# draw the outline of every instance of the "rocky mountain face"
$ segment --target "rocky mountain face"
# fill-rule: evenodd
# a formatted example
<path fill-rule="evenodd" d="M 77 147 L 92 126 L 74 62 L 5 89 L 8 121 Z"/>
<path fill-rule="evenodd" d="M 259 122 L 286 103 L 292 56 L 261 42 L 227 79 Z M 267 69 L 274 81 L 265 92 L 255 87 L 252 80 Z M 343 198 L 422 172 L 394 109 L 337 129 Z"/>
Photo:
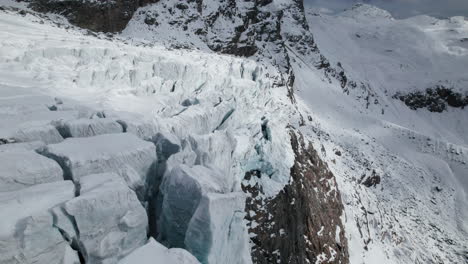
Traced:
<path fill-rule="evenodd" d="M 259 171 L 250 171 L 246 173 L 242 186 L 243 191 L 248 194 L 245 211 L 252 243 L 252 259 L 254 263 L 266 264 L 271 263 L 285 263 L 298 264 L 315 263 L 325 261 L 329 263 L 349 263 L 347 239 L 344 232 L 344 228 L 340 218 L 344 212 L 341 195 L 337 187 L 335 177 L 330 171 L 311 144 L 306 146 L 303 136 L 291 130 L 291 141 L 296 158 L 295 163 L 291 169 L 291 181 L 274 197 L 264 198 L 263 187 L 259 184 L 252 185 L 253 178 L 266 177 Z"/>
<path fill-rule="evenodd" d="M 437 85 L 432 88 L 427 88 L 424 92 L 420 91 L 410 93 L 406 94 L 400 93 L 395 94 L 394 97 L 402 101 L 409 107 L 414 110 L 421 108 L 426 108 L 432 112 L 438 112 L 440 113 L 448 109 L 448 107 L 459 108 L 464 109 L 468 104 L 468 95 L 464 95 L 458 92 L 453 91 L 453 89 L 445 87 L 444 85 Z"/>
<path fill-rule="evenodd" d="M 156 2 L 159 0 L 121 0 L 101 1 L 85 0 L 79 1 L 69 0 L 63 1 L 49 0 L 41 1 L 27 0 L 24 2 L 29 2 L 30 7 L 34 10 L 45 13 L 49 12 L 61 15 L 68 19 L 71 23 L 80 27 L 99 32 L 119 32 L 124 29 L 135 12 L 138 8 L 147 4 Z"/>

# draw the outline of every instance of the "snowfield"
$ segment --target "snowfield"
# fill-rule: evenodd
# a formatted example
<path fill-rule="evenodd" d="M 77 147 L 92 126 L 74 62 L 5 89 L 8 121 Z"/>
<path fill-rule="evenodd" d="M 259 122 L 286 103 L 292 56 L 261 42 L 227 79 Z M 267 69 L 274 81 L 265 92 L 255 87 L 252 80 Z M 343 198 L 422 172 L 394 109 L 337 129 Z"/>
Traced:
<path fill-rule="evenodd" d="M 340 235 L 343 231 L 347 239 L 350 263 L 464 263 L 468 258 L 468 109 L 450 107 L 440 114 L 423 109 L 413 110 L 393 96 L 398 92 L 422 91 L 436 84 L 443 84 L 462 94 L 468 94 L 468 41 L 460 41 L 468 35 L 468 21 L 461 17 L 440 20 L 424 16 L 396 21 L 385 11 L 365 5 L 331 16 L 309 9 L 307 19 L 320 51 L 333 65 L 340 64 L 350 80 L 358 84 L 356 89 L 344 90 L 340 84 L 291 51 L 290 57 L 295 76 L 295 102 L 289 98 L 287 88 L 272 85 L 279 72 L 268 63 L 197 50 L 172 49 L 126 37 L 144 34 L 136 20 L 119 36 L 89 33 L 64 23 L 58 24 L 43 16 L 0 9 L 0 220 L 0 263 L 121 263 L 210 263 L 252 263 L 251 251 L 253 234 L 248 232 L 245 208 L 247 195 L 240 187 L 246 172 L 258 171 L 270 177 L 251 178 L 250 186 L 262 185 L 262 197 L 273 198 L 288 185 L 295 158 L 290 133 L 292 127 L 301 132 L 334 174 L 344 207 L 343 230 L 336 224 L 335 244 L 341 244 Z M 335 263 L 336 251 L 323 245 L 316 263 Z M 192 37 L 175 35 L 178 42 Z M 323 227 L 313 232 L 322 236 Z"/>
<path fill-rule="evenodd" d="M 296 64 L 298 94 L 313 120 L 316 133 L 312 134 L 308 127 L 300 130 L 316 139 L 314 143 L 317 147 L 324 146 L 323 156 L 336 176 L 345 204 L 346 231 L 350 242 L 350 257 L 352 263 L 460 263 L 466 262 L 468 221 L 468 114 L 466 109 L 450 108 L 442 113 L 432 113 L 425 109 L 412 110 L 398 100 L 391 98 L 395 93 L 426 89 L 435 83 L 449 83 L 453 89 L 468 95 L 468 88 L 466 70 L 468 66 L 468 48 L 460 41 L 468 32 L 468 20 L 458 17 L 442 20 L 423 16 L 400 20 L 394 19 L 385 11 L 371 6 L 363 5 L 334 16 L 308 11 L 309 24 L 321 51 L 333 63 L 341 63 L 350 79 L 368 84 L 380 102 L 365 107 L 365 102 L 358 89 L 350 91 L 347 96 L 337 85 L 323 83 L 321 76 L 312 76 L 302 63 Z M 378 174 L 380 183 L 367 187 L 361 183 L 371 184 Z"/>

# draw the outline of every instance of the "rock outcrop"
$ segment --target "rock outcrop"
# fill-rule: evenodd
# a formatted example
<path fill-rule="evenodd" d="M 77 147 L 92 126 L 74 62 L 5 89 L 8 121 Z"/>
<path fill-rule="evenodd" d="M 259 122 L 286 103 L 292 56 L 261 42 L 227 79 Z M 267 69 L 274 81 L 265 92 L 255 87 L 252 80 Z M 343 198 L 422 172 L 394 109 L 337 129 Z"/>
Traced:
<path fill-rule="evenodd" d="M 294 264 L 319 263 L 349 263 L 347 243 L 341 218 L 344 212 L 340 194 L 334 176 L 329 170 L 326 164 L 320 158 L 310 142 L 307 146 L 301 135 L 291 132 L 291 141 L 295 154 L 295 163 L 291 170 L 291 181 L 279 194 L 272 198 L 264 198 L 262 186 L 258 183 L 254 185 L 250 184 L 253 178 L 268 177 L 258 170 L 247 172 L 242 187 L 243 191 L 249 195 L 246 201 L 246 218 L 251 236 L 252 248 L 252 258 L 254 263 L 264 264 L 271 263 L 290 263 Z"/>
<path fill-rule="evenodd" d="M 47 0 L 26 0 L 30 3 L 30 7 L 37 11 L 44 12 L 50 12 L 62 15 L 68 19 L 72 24 L 95 31 L 102 32 L 118 32 L 124 29 L 130 19 L 137 8 L 152 2 L 156 2 L 159 0 L 125 0 L 103 1 L 81 0 L 67 0 L 63 1 Z"/>
<path fill-rule="evenodd" d="M 468 104 L 468 94 L 464 95 L 442 85 L 437 85 L 432 88 L 428 88 L 424 91 L 418 91 L 405 94 L 403 93 L 398 93 L 393 96 L 393 98 L 398 99 L 405 103 L 407 106 L 413 110 L 416 110 L 421 108 L 425 108 L 431 112 L 438 112 L 440 113 L 447 110 L 448 107 L 459 108 L 464 109 Z"/>

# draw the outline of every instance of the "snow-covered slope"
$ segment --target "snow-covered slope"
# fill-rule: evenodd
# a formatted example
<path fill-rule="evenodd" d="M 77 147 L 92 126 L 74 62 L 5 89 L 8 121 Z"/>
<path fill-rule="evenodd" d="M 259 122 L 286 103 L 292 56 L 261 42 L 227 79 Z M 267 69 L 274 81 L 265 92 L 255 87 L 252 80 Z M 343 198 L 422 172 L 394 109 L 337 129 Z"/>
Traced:
<path fill-rule="evenodd" d="M 342 193 L 346 211 L 345 224 L 350 246 L 349 250 L 352 263 L 462 263 L 466 261 L 467 241 L 468 135 L 468 113 L 466 109 L 451 107 L 441 113 L 434 113 L 424 109 L 412 110 L 393 96 L 397 92 L 407 93 L 416 90 L 424 90 L 437 83 L 441 83 L 462 94 L 468 94 L 466 68 L 468 64 L 467 48 L 462 40 L 467 33 L 468 22 L 462 17 L 439 20 L 428 17 L 416 17 L 404 20 L 394 20 L 385 11 L 363 5 L 334 16 L 309 12 L 309 23 L 318 46 L 326 58 L 335 63 L 340 62 L 349 79 L 364 83 L 379 99 L 366 107 L 358 90 L 343 91 L 340 87 L 322 82 L 320 74 L 313 76 L 303 64 L 296 64 L 296 87 L 303 103 L 309 107 L 316 133 L 311 135 L 309 128 L 300 129 L 318 140 L 314 144 L 324 146 L 323 156 L 336 176 Z"/>
<path fill-rule="evenodd" d="M 441 85 L 466 95 L 468 84 L 466 69 L 468 62 L 468 45 L 466 39 L 468 32 L 468 21 L 463 17 L 453 17 L 445 20 L 441 20 L 426 16 L 419 16 L 401 20 L 393 19 L 389 13 L 383 10 L 366 5 L 358 5 L 353 8 L 335 16 L 314 13 L 311 9 L 308 13 L 308 20 L 316 41 L 323 54 L 333 63 L 341 63 L 347 75 L 351 80 L 369 85 L 382 106 L 390 104 L 384 100 L 399 92 L 406 93 L 417 91 L 421 91 Z"/>

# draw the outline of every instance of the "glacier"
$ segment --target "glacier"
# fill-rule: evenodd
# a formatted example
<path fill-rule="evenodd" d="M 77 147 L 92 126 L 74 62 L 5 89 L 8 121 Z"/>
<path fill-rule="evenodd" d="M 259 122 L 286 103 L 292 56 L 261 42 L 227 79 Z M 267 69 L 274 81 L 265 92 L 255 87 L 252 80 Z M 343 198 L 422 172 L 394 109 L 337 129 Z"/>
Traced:
<path fill-rule="evenodd" d="M 187 234 L 181 233 L 182 243 L 177 244 L 191 249 L 199 258 L 212 262 L 238 260 L 240 264 L 250 260 L 248 242 L 243 210 L 244 198 L 240 188 L 244 167 L 252 168 L 261 159 L 263 163 L 278 164 L 271 179 L 267 177 L 264 181 L 273 183 L 268 191 L 273 194 L 279 191 L 288 180 L 289 168 L 293 161 L 293 155 L 287 151 L 289 143 L 287 131 L 273 127 L 285 128 L 288 114 L 280 105 L 289 103 L 284 91 L 268 89 L 271 85 L 269 79 L 260 77 L 268 74 L 265 69 L 253 62 L 237 58 L 181 51 L 169 52 L 163 48 L 147 49 L 143 46 L 116 43 L 50 26 L 47 21 L 43 26 L 56 31 L 57 36 L 76 34 L 76 46 L 64 47 L 61 39 L 50 38 L 51 44 L 39 37 L 45 51 L 38 53 L 37 46 L 20 54 L 11 53 L 1 59 L 17 64 L 16 72 L 31 80 L 37 86 L 30 92 L 49 95 L 62 101 L 55 111 L 46 108 L 45 111 L 60 113 L 74 112 L 73 118 L 50 118 L 47 122 L 58 132 L 64 124 L 72 124 L 84 116 L 82 109 L 94 109 L 98 113 L 104 113 L 104 118 L 91 119 L 86 123 L 99 123 L 101 119 L 111 118 L 121 124 L 126 133 L 101 134 L 82 132 L 70 133 L 58 142 L 48 142 L 40 153 L 57 161 L 63 167 L 65 179 L 73 179 L 79 190 L 83 178 L 90 174 L 113 172 L 118 174 L 123 164 L 128 164 L 145 182 L 149 176 L 162 177 L 161 182 L 174 181 L 169 172 L 182 163 L 195 172 L 198 180 L 204 173 L 216 181 L 213 188 L 204 190 L 214 194 L 203 192 L 199 203 L 189 215 L 177 223 L 187 225 Z M 68 234 L 69 239 L 85 260 L 93 261 L 106 261 L 107 251 L 88 254 L 87 240 L 73 239 L 73 234 Z M 236 142 L 253 142 L 260 139 L 263 120 L 266 116 L 270 116 L 268 124 L 272 131 L 271 139 L 254 148 L 245 148 L 251 143 L 238 146 Z M 163 201 L 170 200 L 156 180 L 145 194 L 155 198 L 163 194 Z M 167 173 L 150 175 L 146 174 L 154 162 L 167 165 Z M 163 207 L 169 202 L 162 202 L 163 208 L 155 218 L 162 226 L 165 218 L 174 221 Z M 78 197 L 63 204 L 65 209 L 77 199 L 85 201 L 86 193 L 78 192 Z M 220 230 L 200 240 L 195 232 L 207 232 L 211 229 Z M 16 82 L 18 75 L 4 80 L 11 87 L 21 87 Z M 3 23 L 11 24 L 15 15 L 6 13 L 2 18 Z M 82 47 L 82 37 L 94 41 L 87 47 Z M 158 143 L 162 148 L 162 161 L 156 158 Z M 44 63 L 50 65 L 51 75 L 43 73 Z M 75 219 L 86 217 L 81 210 L 77 209 Z M 258 153 L 260 149 L 274 154 L 260 157 Z M 109 72 L 100 70 L 106 60 L 109 66 Z M 24 20 L 26 30 L 36 22 Z M 209 225 L 202 224 L 196 219 L 209 219 Z M 251 112 L 250 118 L 246 119 L 245 111 Z M 132 136 L 131 131 L 147 141 Z M 229 229 L 235 231 L 235 235 L 228 235 Z M 109 238 L 118 240 L 118 233 Z M 165 146 L 175 146 L 171 152 Z M 54 74 L 58 70 L 58 66 L 63 74 Z M 142 205 L 147 205 L 143 194 Z M 118 132 L 106 130 L 101 133 Z M 169 241 L 168 246 L 177 246 Z M 233 205 L 224 207 L 225 202 Z M 135 115 L 144 116 L 138 120 Z M 244 257 L 238 257 L 239 251 Z M 24 70 L 23 63 L 28 64 Z"/>
<path fill-rule="evenodd" d="M 31 150 L 23 150 L 2 151 L 0 149 L 0 157 L 2 170 L 0 176 L 0 191 L 5 192 L 19 190 L 34 185 L 42 183 L 54 182 L 63 180 L 63 172 L 59 165 L 55 162 L 42 156 Z"/>

